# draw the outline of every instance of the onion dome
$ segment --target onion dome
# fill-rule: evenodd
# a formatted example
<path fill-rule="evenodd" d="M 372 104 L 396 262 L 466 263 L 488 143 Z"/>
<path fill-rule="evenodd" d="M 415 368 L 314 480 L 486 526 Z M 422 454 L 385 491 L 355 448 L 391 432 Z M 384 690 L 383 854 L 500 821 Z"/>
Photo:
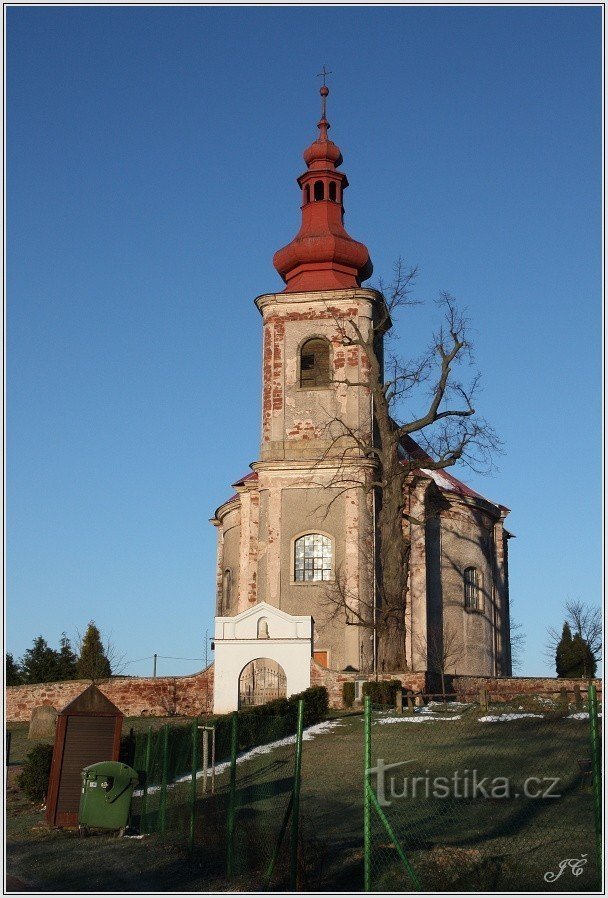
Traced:
<path fill-rule="evenodd" d="M 285 292 L 300 292 L 350 288 L 360 286 L 362 281 L 370 277 L 373 269 L 367 248 L 349 236 L 344 227 L 343 191 L 349 186 L 346 175 L 337 169 L 343 161 L 340 149 L 327 135 L 330 125 L 326 117 L 326 100 L 329 90 L 324 84 L 320 91 L 322 99 L 322 115 L 318 124 L 319 136 L 303 153 L 307 169 L 297 180 L 302 192 L 302 222 L 299 232 L 290 243 L 276 252 L 272 262 L 286 284 Z"/>

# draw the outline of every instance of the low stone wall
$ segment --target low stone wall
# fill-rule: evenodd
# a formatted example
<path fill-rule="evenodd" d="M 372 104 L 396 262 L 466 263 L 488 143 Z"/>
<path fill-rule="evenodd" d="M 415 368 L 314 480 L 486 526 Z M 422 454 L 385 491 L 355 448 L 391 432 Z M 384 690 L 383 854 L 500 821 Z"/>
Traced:
<path fill-rule="evenodd" d="M 311 659 L 311 686 L 325 686 L 328 691 L 330 708 L 340 709 L 344 707 L 342 690 L 344 682 L 352 682 L 357 679 L 363 679 L 370 680 L 375 679 L 375 675 L 371 673 L 366 673 L 332 670 L 324 667 Z M 396 679 L 400 680 L 404 688 L 417 692 L 425 692 L 426 676 L 424 672 L 410 673 L 401 673 L 379 674 L 378 680 L 386 681 Z"/>
<path fill-rule="evenodd" d="M 213 698 L 213 664 L 205 670 L 189 677 L 115 677 L 97 684 L 101 690 L 127 717 L 148 716 L 193 716 L 212 710 Z M 452 679 L 451 689 L 462 701 L 478 699 L 481 689 L 486 690 L 494 700 L 507 700 L 516 695 L 534 694 L 557 697 L 562 688 L 573 694 L 575 685 L 585 694 L 589 680 L 524 677 L 503 678 L 459 676 Z M 60 711 L 90 685 L 90 681 L 81 680 L 10 687 L 6 688 L 6 720 L 12 722 L 29 722 L 34 708 L 45 705 L 51 706 Z M 327 687 L 330 707 L 343 708 L 342 683 L 364 678 L 373 679 L 372 674 L 327 669 L 311 659 L 311 685 Z M 426 692 L 426 673 L 401 673 L 379 674 L 378 680 L 399 679 L 406 689 L 416 692 Z M 602 680 L 594 680 L 600 700 L 602 695 Z"/>
<path fill-rule="evenodd" d="M 482 689 L 486 690 L 492 699 L 508 701 L 512 697 L 518 695 L 538 695 L 557 698 L 561 690 L 565 689 L 570 693 L 574 693 L 575 685 L 579 688 L 583 696 L 586 694 L 590 681 L 585 679 L 572 679 L 533 677 L 502 677 L 456 676 L 452 678 L 451 689 L 463 701 L 477 699 Z M 594 681 L 600 700 L 602 693 L 602 681 L 597 679 Z"/>
<path fill-rule="evenodd" d="M 213 664 L 205 670 L 189 677 L 118 677 L 98 682 L 98 687 L 127 717 L 150 716 L 194 716 L 211 710 L 213 701 Z M 12 722 L 28 722 L 35 707 L 46 705 L 60 711 L 90 685 L 90 681 L 81 680 L 52 683 L 6 687 L 6 720 Z"/>

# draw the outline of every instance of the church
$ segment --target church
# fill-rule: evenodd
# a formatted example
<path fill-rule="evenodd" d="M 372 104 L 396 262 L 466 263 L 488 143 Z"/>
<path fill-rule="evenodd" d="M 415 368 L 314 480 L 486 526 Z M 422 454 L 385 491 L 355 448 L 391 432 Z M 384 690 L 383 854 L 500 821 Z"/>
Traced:
<path fill-rule="evenodd" d="M 375 597 L 373 567 L 376 534 L 374 493 L 356 484 L 366 482 L 372 461 L 365 457 L 348 459 L 356 474 L 352 489 L 343 489 L 343 452 L 331 434 L 331 423 L 339 420 L 352 433 L 374 430 L 374 410 L 369 387 L 369 367 L 358 346 L 344 345 L 344 322 L 367 334 L 385 301 L 379 291 L 361 285 L 373 272 L 368 249 L 344 230 L 344 193 L 348 186 L 339 147 L 329 138 L 326 111 L 327 86 L 323 86 L 319 135 L 304 152 L 305 170 L 298 179 L 301 226 L 293 240 L 275 253 L 273 262 L 286 287 L 280 292 L 261 295 L 254 300 L 262 319 L 262 402 L 260 451 L 251 471 L 233 484 L 234 494 L 218 508 L 211 522 L 218 529 L 214 686 L 214 712 L 223 713 L 301 691 L 326 676 L 339 671 L 358 683 L 385 672 L 373 623 Z M 407 670 L 431 675 L 441 673 L 498 676 L 511 675 L 509 616 L 507 508 L 483 497 L 446 470 L 425 469 L 423 460 L 404 497 L 404 505 L 415 512 L 402 525 L 409 528 L 410 555 L 405 628 Z M 356 625 L 334 599 L 339 584 L 346 584 Z M 434 650 L 431 635 L 440 633 L 453 649 Z"/>

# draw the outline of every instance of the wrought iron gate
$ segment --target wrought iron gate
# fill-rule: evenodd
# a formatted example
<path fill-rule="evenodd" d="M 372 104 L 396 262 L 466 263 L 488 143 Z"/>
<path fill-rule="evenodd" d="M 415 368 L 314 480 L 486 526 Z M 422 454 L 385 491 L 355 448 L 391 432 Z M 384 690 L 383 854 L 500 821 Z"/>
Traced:
<path fill-rule="evenodd" d="M 239 679 L 239 708 L 262 704 L 276 699 L 286 697 L 286 676 L 281 666 L 269 659 L 257 659 L 248 664 L 243 670 Z"/>

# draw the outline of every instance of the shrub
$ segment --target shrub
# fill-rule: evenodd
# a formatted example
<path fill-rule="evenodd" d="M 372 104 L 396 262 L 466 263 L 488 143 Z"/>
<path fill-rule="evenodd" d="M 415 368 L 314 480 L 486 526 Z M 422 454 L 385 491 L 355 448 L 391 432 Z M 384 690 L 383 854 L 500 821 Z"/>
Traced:
<path fill-rule="evenodd" d="M 32 801 L 42 801 L 46 795 L 49 781 L 53 751 L 53 745 L 39 744 L 29 752 L 17 781 L 19 786 Z"/>
<path fill-rule="evenodd" d="M 296 726 L 298 703 L 299 699 L 304 699 L 304 726 L 310 726 L 325 719 L 329 705 L 327 689 L 316 685 L 287 699 L 283 698 L 274 700 L 263 705 L 248 707 L 238 712 L 238 751 L 244 751 L 294 734 Z M 216 733 L 216 758 L 219 762 L 230 756 L 231 725 L 231 715 L 223 715 L 215 719 Z"/>
<path fill-rule="evenodd" d="M 398 691 L 402 689 L 401 681 L 395 680 L 389 681 L 368 681 L 363 684 L 363 696 L 369 696 L 373 705 L 380 705 L 383 709 L 394 708 L 396 704 L 396 696 Z"/>
<path fill-rule="evenodd" d="M 297 716 L 297 706 L 300 699 L 304 699 L 304 726 L 309 726 L 321 721 L 326 717 L 329 706 L 329 702 L 328 693 L 326 687 L 320 686 L 315 686 L 307 689 L 301 693 L 294 695 L 288 700 L 294 712 Z"/>
<path fill-rule="evenodd" d="M 349 708 L 353 706 L 355 698 L 355 686 L 354 682 L 344 682 L 342 690 L 343 696 L 343 702 L 345 707 Z"/>

